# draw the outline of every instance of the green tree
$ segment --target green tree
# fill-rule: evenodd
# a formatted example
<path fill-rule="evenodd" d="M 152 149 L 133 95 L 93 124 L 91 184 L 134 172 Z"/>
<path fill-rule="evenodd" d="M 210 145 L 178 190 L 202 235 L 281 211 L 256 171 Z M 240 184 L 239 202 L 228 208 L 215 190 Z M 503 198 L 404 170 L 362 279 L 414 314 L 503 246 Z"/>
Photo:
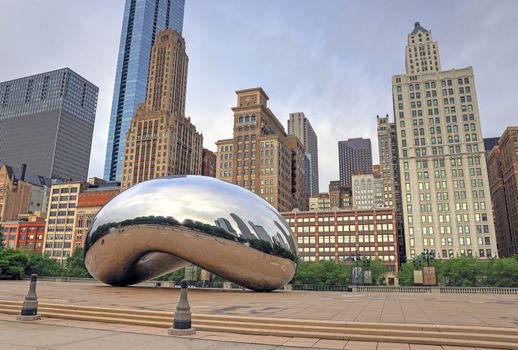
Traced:
<path fill-rule="evenodd" d="M 84 249 L 81 247 L 76 247 L 72 255 L 67 260 L 65 264 L 64 273 L 65 276 L 72 277 L 90 278 L 92 277 L 87 270 L 85 266 L 84 257 Z"/>
<path fill-rule="evenodd" d="M 296 273 L 292 282 L 294 284 L 300 285 L 305 284 L 309 284 L 317 286 L 342 285 L 346 285 L 350 284 L 351 276 L 351 271 L 350 266 L 342 263 L 337 263 L 329 261 L 323 261 L 319 262 L 299 262 Z"/>
<path fill-rule="evenodd" d="M 472 257 L 459 257 L 457 258 L 445 260 L 436 266 L 436 268 L 441 284 L 448 286 L 477 286 L 482 285 L 481 281 L 485 280 L 484 265 L 489 262 Z"/>
<path fill-rule="evenodd" d="M 2 249 L 0 252 L 0 275 L 4 276 L 4 278 L 22 278 L 25 272 L 25 268 L 28 263 L 28 259 L 27 254 L 22 251 L 15 250 L 11 249 Z"/>
<path fill-rule="evenodd" d="M 25 270 L 25 274 L 28 275 L 35 273 L 41 276 L 56 277 L 64 275 L 64 267 L 56 260 L 41 254 L 40 252 L 27 252 L 28 261 Z"/>
<path fill-rule="evenodd" d="M 384 275 L 387 270 L 386 266 L 380 261 L 378 260 L 370 260 L 370 266 L 366 269 L 370 271 L 371 271 L 372 275 L 373 283 L 376 285 L 380 285 L 384 284 Z"/>
<path fill-rule="evenodd" d="M 415 269 L 413 262 L 409 261 L 400 266 L 397 276 L 399 281 L 399 284 L 403 286 L 410 286 L 414 284 L 413 277 L 413 272 Z"/>
<path fill-rule="evenodd" d="M 179 281 L 183 279 L 184 279 L 185 273 L 185 268 L 181 268 L 181 269 L 175 271 L 161 276 L 156 279 L 156 280 L 163 281 Z"/>
<path fill-rule="evenodd" d="M 3 249 L 5 249 L 5 235 L 3 231 L 3 227 L 0 223 L 0 250 Z"/>

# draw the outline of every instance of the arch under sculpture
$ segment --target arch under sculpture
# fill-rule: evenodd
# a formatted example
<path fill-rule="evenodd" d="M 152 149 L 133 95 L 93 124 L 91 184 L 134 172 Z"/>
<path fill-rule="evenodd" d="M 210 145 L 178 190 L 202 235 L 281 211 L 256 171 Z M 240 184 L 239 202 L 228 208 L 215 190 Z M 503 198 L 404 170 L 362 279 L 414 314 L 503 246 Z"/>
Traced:
<path fill-rule="evenodd" d="M 136 185 L 116 196 L 99 211 L 92 224 L 85 241 L 85 264 L 91 275 L 98 280 L 111 285 L 124 286 L 142 282 L 176 270 L 191 263 L 244 287 L 259 291 L 268 291 L 280 288 L 292 279 L 296 269 L 297 247 L 290 228 L 278 211 L 260 197 L 245 189 L 214 178 L 201 176 L 171 176 L 147 181 Z"/>

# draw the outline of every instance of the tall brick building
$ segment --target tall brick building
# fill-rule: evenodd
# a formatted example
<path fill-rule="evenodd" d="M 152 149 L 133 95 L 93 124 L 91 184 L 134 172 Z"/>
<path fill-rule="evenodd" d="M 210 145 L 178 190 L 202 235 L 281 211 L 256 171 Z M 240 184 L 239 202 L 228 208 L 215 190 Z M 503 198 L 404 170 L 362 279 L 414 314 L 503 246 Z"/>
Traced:
<path fill-rule="evenodd" d="M 75 239 L 74 244 L 75 247 L 83 247 L 85 242 L 86 234 L 91 226 L 93 220 L 101 208 L 120 192 L 120 182 L 112 182 L 110 183 L 101 183 L 96 185 L 90 186 L 78 195 L 78 200 L 75 214 L 73 230 Z"/>
<path fill-rule="evenodd" d="M 190 118 L 185 117 L 185 106 L 188 59 L 185 49 L 185 42 L 179 33 L 171 29 L 165 29 L 158 35 L 152 50 L 149 68 L 149 76 L 146 101 L 138 106 L 136 114 L 132 120 L 125 142 L 121 189 L 125 189 L 137 183 L 151 179 L 169 175 L 183 175 L 187 174 L 202 175 L 202 136 L 191 122 Z"/>
<path fill-rule="evenodd" d="M 287 135 L 282 125 L 267 105 L 268 97 L 261 87 L 237 91 L 237 106 L 232 108 L 234 113 L 233 138 L 217 141 L 217 162 L 216 177 L 225 181 L 236 184 L 250 190 L 260 196 L 281 211 L 289 211 L 296 207 L 302 210 L 307 210 L 308 204 L 308 193 L 306 177 L 306 158 L 303 145 L 297 137 Z"/>
<path fill-rule="evenodd" d="M 374 210 L 333 210 L 327 211 L 287 212 L 281 213 L 289 224 L 297 240 L 301 261 L 319 261 L 352 262 L 357 255 L 365 258 L 379 260 L 388 266 L 389 271 L 397 271 L 398 265 L 397 237 L 395 219 L 395 211 L 391 209 L 378 209 Z"/>
<path fill-rule="evenodd" d="M 491 196 L 495 221 L 496 236 L 499 255 L 505 257 L 509 257 L 518 253 L 518 126 L 513 127 L 508 127 L 500 138 L 498 143 L 491 151 L 487 159 Z"/>
<path fill-rule="evenodd" d="M 216 154 L 213 152 L 207 149 L 203 149 L 202 158 L 202 176 L 216 177 L 216 165 L 217 161 Z"/>

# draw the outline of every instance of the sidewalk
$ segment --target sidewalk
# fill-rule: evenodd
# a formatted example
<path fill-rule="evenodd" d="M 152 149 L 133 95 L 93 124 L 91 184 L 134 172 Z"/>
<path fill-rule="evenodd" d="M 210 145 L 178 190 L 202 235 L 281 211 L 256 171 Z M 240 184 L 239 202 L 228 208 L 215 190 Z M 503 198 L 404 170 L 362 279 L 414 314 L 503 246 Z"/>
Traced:
<path fill-rule="evenodd" d="M 139 350 L 168 349 L 182 350 L 187 349 L 209 349 L 213 350 L 226 349 L 241 349 L 262 350 L 285 349 L 298 349 L 293 347 L 270 345 L 247 344 L 215 340 L 210 340 L 176 337 L 164 335 L 155 335 L 111 330 L 88 329 L 35 323 L 26 323 L 10 321 L 0 321 L 0 349 L 18 350 L 44 350 L 60 350 L 125 349 Z M 165 330 L 160 330 L 162 334 Z"/>
<path fill-rule="evenodd" d="M 43 318 L 39 321 L 25 323 L 16 321 L 13 315 L 0 314 L 0 349 L 19 350 L 56 350 L 129 349 L 133 350 L 156 349 L 173 349 L 177 350 L 190 349 L 208 349 L 212 350 L 225 349 L 278 350 L 336 349 L 353 350 L 492 350 L 485 348 L 421 345 L 396 343 L 351 341 L 325 340 L 321 339 L 247 335 L 217 332 L 198 332 L 194 335 L 186 337 L 175 337 L 166 335 L 166 330 L 159 328 L 105 323 Z"/>

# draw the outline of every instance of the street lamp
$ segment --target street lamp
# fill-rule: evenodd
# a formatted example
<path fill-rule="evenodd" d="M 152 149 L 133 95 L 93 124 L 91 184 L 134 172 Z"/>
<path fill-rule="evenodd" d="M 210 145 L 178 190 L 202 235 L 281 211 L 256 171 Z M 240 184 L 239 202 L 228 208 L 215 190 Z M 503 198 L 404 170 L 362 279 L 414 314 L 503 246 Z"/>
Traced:
<path fill-rule="evenodd" d="M 353 276 L 356 275 L 356 286 L 359 286 L 360 282 L 360 277 L 362 273 L 362 271 L 360 267 L 359 268 L 361 254 L 359 254 L 358 250 L 356 250 L 354 255 L 355 261 L 355 266 L 353 269 Z"/>
<path fill-rule="evenodd" d="M 421 254 L 422 257 L 424 261 L 426 261 L 427 266 L 430 266 L 430 263 L 434 260 L 435 256 L 435 252 L 432 250 L 425 249 Z"/>

